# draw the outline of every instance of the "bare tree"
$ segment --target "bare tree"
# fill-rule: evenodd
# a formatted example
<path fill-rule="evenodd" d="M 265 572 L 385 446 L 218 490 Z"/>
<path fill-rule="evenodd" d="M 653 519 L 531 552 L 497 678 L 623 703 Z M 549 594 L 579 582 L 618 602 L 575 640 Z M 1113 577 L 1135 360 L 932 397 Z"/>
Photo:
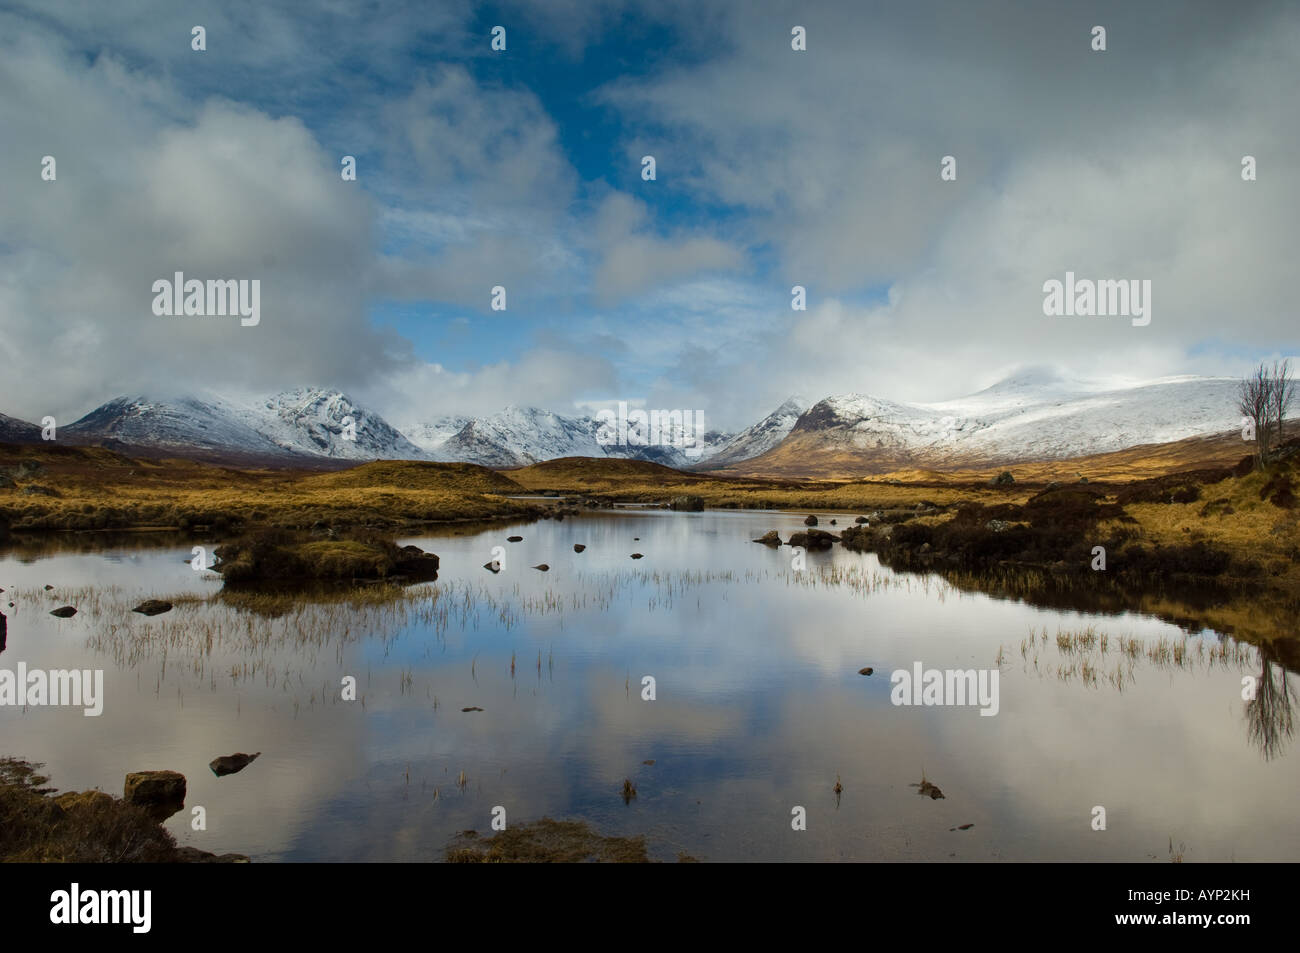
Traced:
<path fill-rule="evenodd" d="M 1265 365 L 1261 362 L 1251 374 L 1240 382 L 1238 396 L 1238 407 L 1241 413 L 1253 423 L 1256 446 L 1256 469 L 1262 469 L 1268 455 L 1270 420 L 1273 390 L 1271 378 Z"/>
<path fill-rule="evenodd" d="M 1277 446 L 1281 447 L 1283 440 L 1283 423 L 1294 399 L 1295 382 L 1292 378 L 1289 358 L 1273 364 L 1270 386 L 1270 410 L 1276 426 Z"/>

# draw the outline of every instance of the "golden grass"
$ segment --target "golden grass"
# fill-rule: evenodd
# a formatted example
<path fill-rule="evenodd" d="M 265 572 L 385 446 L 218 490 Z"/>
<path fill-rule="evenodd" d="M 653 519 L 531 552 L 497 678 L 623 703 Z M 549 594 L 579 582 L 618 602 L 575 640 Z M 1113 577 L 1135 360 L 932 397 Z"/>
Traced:
<path fill-rule="evenodd" d="M 317 523 L 389 526 L 444 521 L 494 518 L 533 512 L 531 504 L 507 499 L 506 494 L 523 492 L 521 486 L 493 471 L 473 465 L 388 461 L 367 464 L 334 473 L 240 470 L 184 461 L 143 461 L 92 448 L 0 448 L 0 467 L 28 463 L 41 469 L 20 479 L 16 487 L 0 490 L 0 522 L 15 530 L 142 528 L 242 523 L 256 525 L 302 527 Z M 23 488 L 34 485 L 53 489 L 59 496 L 24 495 Z"/>

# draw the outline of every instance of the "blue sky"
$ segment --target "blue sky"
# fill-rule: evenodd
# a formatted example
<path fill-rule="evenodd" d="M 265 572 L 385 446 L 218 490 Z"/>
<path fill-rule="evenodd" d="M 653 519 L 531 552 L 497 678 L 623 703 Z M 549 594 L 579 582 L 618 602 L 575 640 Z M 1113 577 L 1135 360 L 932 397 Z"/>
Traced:
<path fill-rule="evenodd" d="M 0 3 L 0 165 L 0 299 L 0 412 L 71 418 L 120 393 L 258 393 L 306 385 L 342 387 L 399 424 L 526 403 L 561 411 L 617 399 L 701 410 L 719 427 L 746 426 L 797 392 L 812 398 L 853 391 L 906 400 L 943 400 L 975 391 L 1027 364 L 1095 378 L 1239 373 L 1252 361 L 1298 351 L 1289 251 L 1297 245 L 1297 135 L 1289 93 L 1300 73 L 1300 13 L 1284 4 L 981 3 L 927 1 L 904 4 L 570 0 L 495 3 L 215 2 L 15 0 Z M 152 280 L 175 272 L 261 279 L 264 317 L 256 329 L 210 321 L 162 321 L 148 312 Z M 1044 318 L 1042 283 L 1065 273 L 1153 281 L 1152 325 Z M 339 178 L 341 156 L 358 158 L 358 181 Z M 1257 155 L 1259 179 L 1242 181 L 1239 161 Z M 488 309 L 492 286 L 507 288 L 507 311 Z M 957 181 L 939 179 L 942 156 L 957 157 Z M 656 156 L 657 181 L 642 181 L 640 156 Z M 43 156 L 58 158 L 57 181 L 39 179 Z M 794 284 L 807 288 L 807 311 L 790 309 Z M 192 25 L 206 27 L 207 50 L 191 50 Z M 1109 31 L 1106 51 L 1090 49 L 1095 24 Z M 507 51 L 490 49 L 493 26 L 506 27 Z M 807 30 L 807 50 L 791 49 L 793 26 Z"/>

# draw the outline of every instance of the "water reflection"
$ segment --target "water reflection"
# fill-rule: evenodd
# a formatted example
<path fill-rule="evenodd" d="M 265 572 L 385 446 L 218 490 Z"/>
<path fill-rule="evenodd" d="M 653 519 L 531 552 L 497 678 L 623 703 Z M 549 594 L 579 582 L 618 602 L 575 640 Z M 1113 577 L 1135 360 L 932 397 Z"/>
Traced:
<path fill-rule="evenodd" d="M 0 584 L 15 594 L 5 666 L 104 667 L 108 703 L 99 719 L 57 710 L 0 711 L 7 752 L 47 762 L 59 787 L 119 790 L 126 770 L 172 767 L 190 779 L 190 803 L 208 807 L 209 831 L 190 832 L 185 813 L 168 824 L 182 843 L 269 860 L 434 860 L 460 829 L 486 830 L 497 805 L 518 824 L 544 816 L 585 818 L 606 834 L 647 834 L 652 855 L 670 861 L 680 850 L 705 860 L 1164 860 L 1169 839 L 1187 844 L 1187 860 L 1297 860 L 1300 840 L 1290 817 L 1300 770 L 1289 752 L 1295 659 L 1281 642 L 1261 649 L 1208 632 L 1193 637 L 1149 614 L 989 598 L 930 577 L 894 574 L 872 556 L 836 550 L 808 554 L 806 571 L 793 572 L 790 551 L 750 543 L 768 529 L 801 530 L 801 515 L 750 512 L 670 513 L 641 511 L 523 524 L 469 527 L 401 541 L 441 555 L 440 580 L 394 593 L 338 591 L 310 602 L 222 593 L 218 576 L 187 565 L 192 540 L 0 558 Z M 940 669 L 999 669 L 1002 701 L 996 718 L 968 708 L 896 707 L 890 702 L 890 673 L 919 663 Z M 217 779 L 207 762 L 230 751 L 263 752 L 246 770 Z M 129 611 L 144 597 L 167 597 L 176 608 L 152 619 Z M 1112 831 L 1096 833 L 1089 824 L 1093 805 L 1106 804 Z M 1241 700 L 1241 677 L 1262 671 L 1254 703 Z M 72 620 L 51 619 L 47 609 L 67 602 L 81 610 Z M 918 777 L 943 789 L 943 799 L 916 797 Z M 498 545 L 506 553 L 500 574 L 482 569 Z M 340 684 L 354 676 L 358 701 L 343 701 Z M 807 830 L 790 827 L 795 806 L 807 812 Z M 655 678 L 656 700 L 641 699 L 646 675 Z"/>

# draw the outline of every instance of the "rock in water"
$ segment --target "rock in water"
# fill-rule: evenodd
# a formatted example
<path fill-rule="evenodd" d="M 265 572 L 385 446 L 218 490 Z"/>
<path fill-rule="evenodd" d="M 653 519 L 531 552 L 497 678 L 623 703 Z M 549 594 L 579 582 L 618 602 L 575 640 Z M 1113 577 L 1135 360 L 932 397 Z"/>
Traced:
<path fill-rule="evenodd" d="M 126 775 L 124 789 L 124 800 L 146 809 L 155 820 L 162 821 L 183 809 L 187 786 L 185 777 L 177 771 L 162 770 L 133 772 Z"/>
<path fill-rule="evenodd" d="M 507 537 L 507 541 L 512 543 L 519 542 L 523 540 L 522 536 L 515 535 L 513 536 Z"/>
<path fill-rule="evenodd" d="M 818 525 L 818 521 L 817 517 L 813 515 L 810 515 L 805 518 L 804 523 L 805 526 L 814 527 Z"/>
<path fill-rule="evenodd" d="M 635 553 L 631 554 L 631 559 L 638 560 L 643 558 L 643 554 L 639 553 Z"/>
<path fill-rule="evenodd" d="M 475 706 L 461 708 L 463 713 L 476 712 L 481 712 L 485 710 L 481 707 Z"/>
<path fill-rule="evenodd" d="M 494 561 L 483 564 L 483 568 L 487 569 L 495 574 L 500 572 L 500 564 Z"/>
<path fill-rule="evenodd" d="M 581 553 L 585 550 L 586 546 L 583 544 L 575 543 L 573 547 L 575 553 Z"/>
<path fill-rule="evenodd" d="M 215 775 L 219 777 L 240 772 L 260 756 L 260 751 L 251 755 L 242 753 L 238 753 L 227 756 L 220 756 L 211 761 L 209 766 Z"/>
<path fill-rule="evenodd" d="M 792 546 L 802 546 L 809 550 L 829 549 L 840 538 L 826 531 L 815 529 L 811 529 L 807 531 L 792 534 L 788 542 Z"/>
<path fill-rule="evenodd" d="M 548 571 L 550 567 L 548 564 L 542 563 L 530 568 L 544 572 Z"/>
<path fill-rule="evenodd" d="M 919 788 L 918 793 L 922 796 L 927 796 L 933 799 L 946 799 L 940 789 L 935 785 L 924 779 L 919 785 L 913 785 Z"/>
<path fill-rule="evenodd" d="M 860 669 L 858 673 L 859 675 L 868 676 L 872 675 L 874 670 L 872 667 L 865 667 Z"/>
<path fill-rule="evenodd" d="M 150 599 L 143 602 L 137 606 L 131 611 L 143 614 L 147 616 L 153 616 L 170 611 L 173 607 L 172 603 L 161 600 L 154 600 Z"/>
<path fill-rule="evenodd" d="M 61 618 L 67 618 L 77 614 L 77 608 L 70 606 L 63 606 L 50 612 L 51 615 Z"/>
<path fill-rule="evenodd" d="M 773 547 L 781 546 L 782 542 L 777 531 L 771 530 L 766 533 L 762 536 L 752 541 Z"/>

